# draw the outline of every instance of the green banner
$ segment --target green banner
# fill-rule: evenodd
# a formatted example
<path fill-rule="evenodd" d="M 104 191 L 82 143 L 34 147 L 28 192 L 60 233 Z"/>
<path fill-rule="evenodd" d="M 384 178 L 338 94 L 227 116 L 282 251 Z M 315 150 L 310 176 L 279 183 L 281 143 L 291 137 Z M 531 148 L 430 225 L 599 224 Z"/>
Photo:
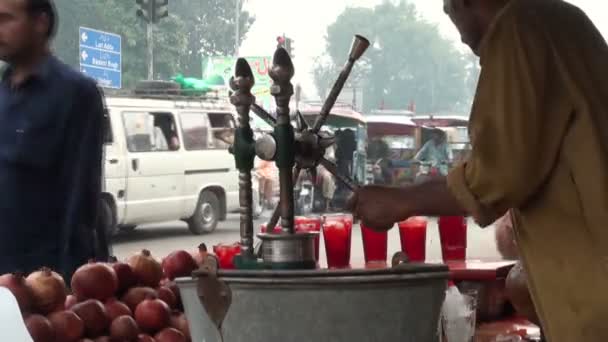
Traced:
<path fill-rule="evenodd" d="M 270 87 L 272 82 L 268 74 L 272 61 L 271 57 L 244 57 L 249 63 L 253 72 L 255 80 L 255 85 L 252 89 L 252 93 L 256 98 L 256 102 L 261 106 L 267 109 L 271 109 L 272 98 L 270 94 Z M 216 76 L 221 76 L 225 82 L 225 86 L 229 87 L 228 83 L 234 72 L 234 68 L 237 58 L 233 57 L 217 56 L 219 57 L 209 57 L 203 60 L 203 78 L 206 79 Z"/>

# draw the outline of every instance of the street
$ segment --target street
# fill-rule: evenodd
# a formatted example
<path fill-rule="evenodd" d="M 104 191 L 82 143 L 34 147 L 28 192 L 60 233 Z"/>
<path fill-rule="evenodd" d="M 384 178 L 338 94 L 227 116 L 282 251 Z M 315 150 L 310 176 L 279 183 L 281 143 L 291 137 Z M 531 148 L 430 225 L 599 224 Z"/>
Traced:
<path fill-rule="evenodd" d="M 114 241 L 114 253 L 120 260 L 145 248 L 151 251 L 155 257 L 161 258 L 173 251 L 181 249 L 193 252 L 202 241 L 211 249 L 213 245 L 220 243 L 231 243 L 239 241 L 239 216 L 231 213 L 226 221 L 220 223 L 214 233 L 207 235 L 195 236 L 191 234 L 184 223 L 180 222 L 165 223 L 139 227 L 133 232 L 119 234 Z M 501 259 L 495 248 L 494 228 L 481 229 L 471 220 L 469 220 L 468 229 L 468 239 L 467 258 L 492 261 Z M 441 261 L 441 254 L 436 219 L 429 219 L 427 231 L 427 260 L 434 261 Z M 352 238 L 351 261 L 352 265 L 362 265 L 364 260 L 361 233 L 355 224 Z M 398 229 L 394 228 L 389 232 L 388 255 L 389 259 L 396 252 L 400 250 L 400 245 Z M 320 264 L 325 266 L 325 255 L 323 241 L 321 238 L 320 255 Z M 269 213 L 265 213 L 264 217 L 254 221 L 254 228 L 259 229 L 260 224 L 267 220 Z"/>

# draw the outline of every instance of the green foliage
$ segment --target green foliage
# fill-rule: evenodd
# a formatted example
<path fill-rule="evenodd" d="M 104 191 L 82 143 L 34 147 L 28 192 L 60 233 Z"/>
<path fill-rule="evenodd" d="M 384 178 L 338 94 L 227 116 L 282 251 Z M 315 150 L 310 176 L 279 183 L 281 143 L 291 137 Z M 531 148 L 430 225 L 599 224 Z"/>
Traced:
<path fill-rule="evenodd" d="M 347 8 L 327 30 L 326 42 L 328 58 L 319 58 L 313 74 L 318 91 L 322 95 L 327 92 L 345 58 L 354 34 L 360 34 L 370 39 L 372 45 L 355 69 L 355 80 L 350 81 L 363 89 L 365 110 L 376 108 L 383 102 L 386 109 L 405 109 L 411 100 L 415 101 L 418 112 L 434 112 L 448 110 L 466 111 L 470 103 L 471 91 L 467 90 L 471 87 L 470 75 L 475 69 L 470 67 L 471 58 L 467 59 L 451 42 L 441 36 L 436 26 L 420 18 L 413 4 L 405 0 L 398 2 L 385 2 L 373 8 Z"/>
<path fill-rule="evenodd" d="M 230 55 L 234 54 L 235 6 L 233 1 L 211 0 L 170 0 L 170 16 L 162 20 L 155 28 L 154 34 L 155 78 L 168 79 L 178 73 L 196 77 L 202 77 L 201 65 L 203 56 L 212 55 Z M 78 27 L 83 26 L 122 35 L 123 59 L 122 63 L 123 77 L 123 87 L 131 87 L 139 80 L 147 78 L 147 54 L 146 25 L 136 14 L 137 6 L 134 0 L 55 0 L 61 20 L 59 30 L 54 43 L 54 51 L 65 62 L 76 67 L 79 65 L 78 54 Z M 241 10 L 241 42 L 254 21 L 253 17 L 247 12 Z"/>

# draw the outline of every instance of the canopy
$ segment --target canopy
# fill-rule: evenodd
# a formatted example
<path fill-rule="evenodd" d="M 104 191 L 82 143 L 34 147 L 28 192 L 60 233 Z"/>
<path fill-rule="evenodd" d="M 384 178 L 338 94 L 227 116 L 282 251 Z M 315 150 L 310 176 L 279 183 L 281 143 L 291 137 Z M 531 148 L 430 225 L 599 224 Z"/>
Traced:
<path fill-rule="evenodd" d="M 385 136 L 411 136 L 415 135 L 416 123 L 411 120 L 411 116 L 400 114 L 373 114 L 365 116 L 368 126 L 368 136 L 372 137 Z"/>
<path fill-rule="evenodd" d="M 433 127 L 468 127 L 468 117 L 460 115 L 434 115 L 416 115 L 412 117 L 412 121 L 418 125 L 422 126 Z"/>

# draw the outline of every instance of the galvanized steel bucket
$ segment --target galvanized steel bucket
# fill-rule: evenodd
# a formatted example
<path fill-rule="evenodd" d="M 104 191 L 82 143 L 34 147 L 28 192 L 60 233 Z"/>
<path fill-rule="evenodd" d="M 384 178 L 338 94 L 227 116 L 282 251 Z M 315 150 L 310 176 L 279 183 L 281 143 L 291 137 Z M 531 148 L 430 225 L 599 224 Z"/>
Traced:
<path fill-rule="evenodd" d="M 413 264 L 402 264 L 396 267 L 384 269 L 345 270 L 271 271 L 220 271 L 217 275 L 201 271 L 195 273 L 192 278 L 177 279 L 194 342 L 304 342 L 317 341 L 348 342 L 387 342 L 391 341 L 408 342 L 438 342 L 437 331 L 441 307 L 444 300 L 449 270 L 443 265 Z M 230 296 L 219 318 L 217 308 L 210 308 L 211 303 L 219 296 Z M 215 282 L 222 286 L 207 286 Z M 221 326 L 221 335 L 216 324 Z"/>

